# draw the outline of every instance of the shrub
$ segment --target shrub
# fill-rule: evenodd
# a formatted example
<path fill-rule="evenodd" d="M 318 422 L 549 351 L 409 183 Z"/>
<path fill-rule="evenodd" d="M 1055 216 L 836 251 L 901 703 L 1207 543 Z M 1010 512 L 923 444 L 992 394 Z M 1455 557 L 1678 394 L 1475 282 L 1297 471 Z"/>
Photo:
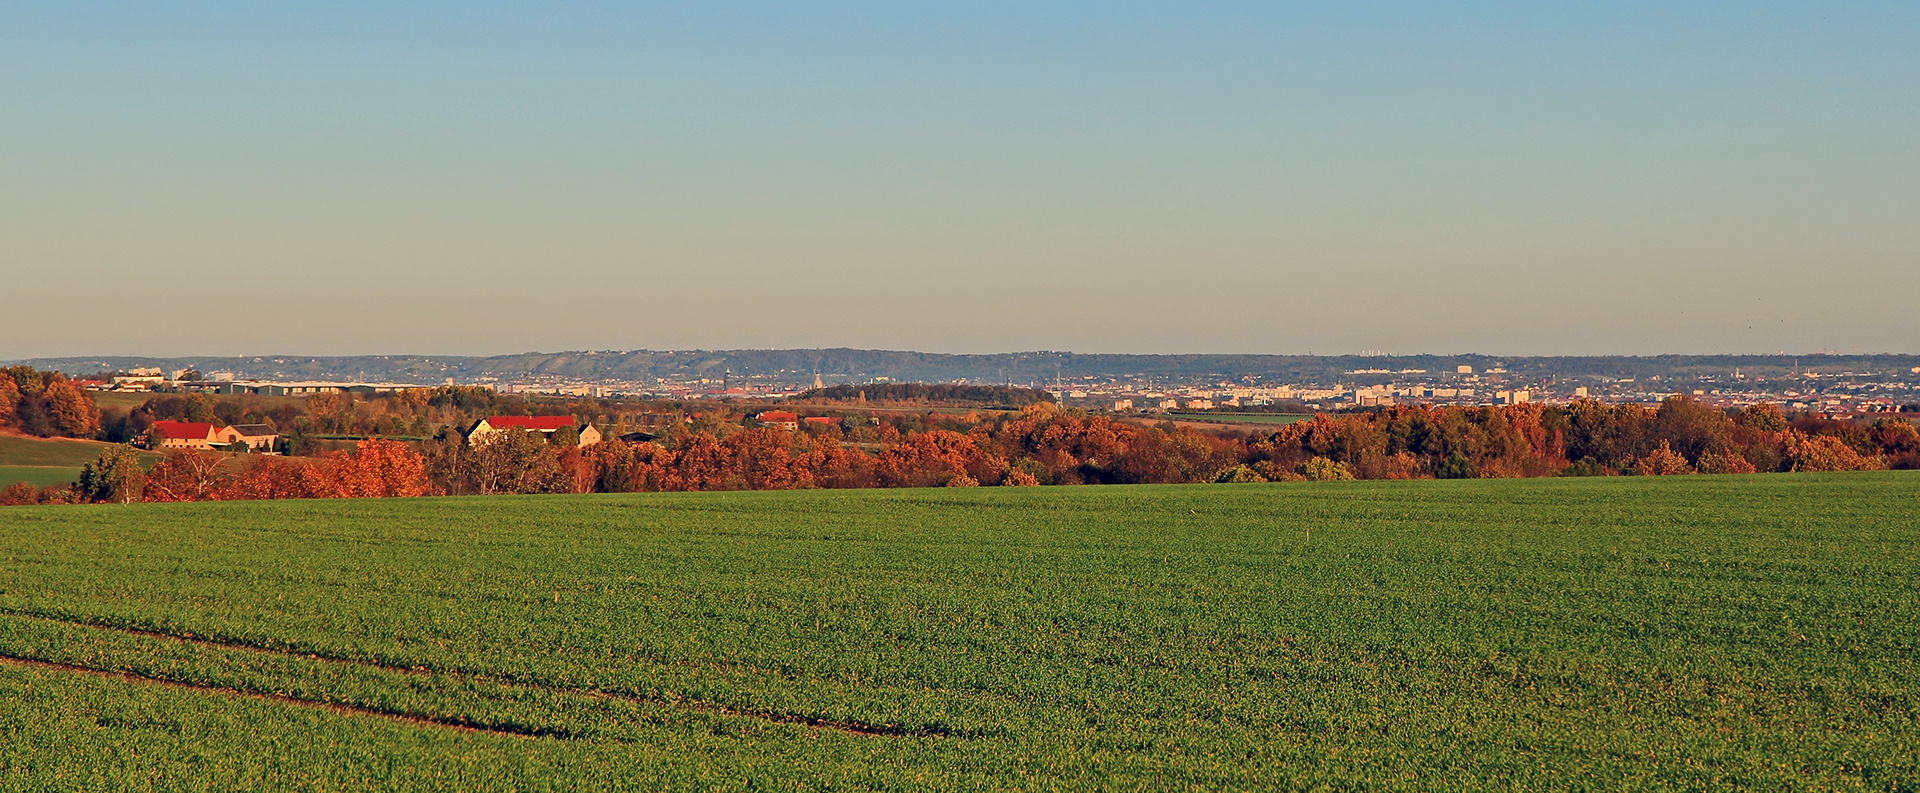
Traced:
<path fill-rule="evenodd" d="M 1619 472 L 1603 464 L 1590 455 L 1570 464 L 1559 472 L 1558 476 L 1569 477 L 1598 476 L 1618 476 Z"/>
<path fill-rule="evenodd" d="M 1786 440 L 1787 456 L 1791 471 L 1841 471 L 1878 470 L 1885 466 L 1878 456 L 1863 456 L 1841 439 L 1833 436 L 1809 436 L 1796 431 L 1789 431 Z"/>
<path fill-rule="evenodd" d="M 1702 456 L 1697 467 L 1698 472 L 1704 474 L 1741 474 L 1756 473 L 1756 468 L 1750 462 L 1740 455 L 1718 451 L 1712 451 Z"/>
<path fill-rule="evenodd" d="M 1479 472 L 1468 458 L 1456 452 L 1451 454 L 1440 463 L 1435 469 L 1435 477 L 1439 479 L 1467 479 L 1478 478 Z"/>
<path fill-rule="evenodd" d="M 1307 481 L 1337 481 L 1354 479 L 1352 472 L 1346 464 L 1334 461 L 1325 457 L 1315 457 L 1302 463 L 1299 468 L 1299 472 Z"/>
<path fill-rule="evenodd" d="M 1639 475 L 1654 476 L 1691 474 L 1695 472 L 1692 466 L 1688 464 L 1685 458 L 1673 451 L 1667 441 L 1662 440 L 1659 446 L 1640 460 L 1635 467 Z"/>
<path fill-rule="evenodd" d="M 24 482 L 17 482 L 7 486 L 4 490 L 0 490 L 0 506 L 9 506 L 30 505 L 39 503 L 38 490 L 32 484 Z"/>
<path fill-rule="evenodd" d="M 1209 481 L 1216 483 L 1257 483 L 1268 482 L 1267 478 L 1258 473 L 1248 466 L 1243 464 L 1225 468 L 1215 474 Z"/>

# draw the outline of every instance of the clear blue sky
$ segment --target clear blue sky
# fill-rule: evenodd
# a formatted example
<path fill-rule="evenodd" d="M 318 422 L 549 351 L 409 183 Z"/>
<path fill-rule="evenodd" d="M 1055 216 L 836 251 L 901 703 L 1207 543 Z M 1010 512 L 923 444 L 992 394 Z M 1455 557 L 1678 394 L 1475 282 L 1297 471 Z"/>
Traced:
<path fill-rule="evenodd" d="M 0 358 L 70 354 L 490 353 L 540 349 L 853 346 L 968 352 L 1057 348 L 1091 352 L 1483 352 L 1501 354 L 1920 350 L 1920 3 L 1242 4 L 696 4 L 610 8 L 565 4 L 124 4 L 10 2 L 0 14 Z"/>

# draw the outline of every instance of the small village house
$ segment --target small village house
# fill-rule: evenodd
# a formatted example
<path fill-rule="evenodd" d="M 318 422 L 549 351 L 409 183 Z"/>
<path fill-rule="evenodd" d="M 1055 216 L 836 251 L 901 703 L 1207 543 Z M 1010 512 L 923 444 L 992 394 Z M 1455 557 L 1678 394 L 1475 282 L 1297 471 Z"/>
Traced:
<path fill-rule="evenodd" d="M 466 435 L 469 445 L 480 445 L 495 435 L 515 427 L 539 433 L 550 441 L 555 432 L 564 427 L 574 427 L 578 434 L 579 445 L 585 446 L 600 442 L 603 438 L 602 433 L 590 424 L 579 423 L 571 416 L 491 416 L 476 422 Z"/>
<path fill-rule="evenodd" d="M 162 420 L 155 422 L 152 429 L 161 437 L 158 449 L 185 448 L 209 449 L 217 446 L 224 447 L 243 442 L 254 452 L 271 452 L 277 439 L 277 431 L 269 424 L 250 424 L 219 427 L 209 422 L 188 422 Z"/>
<path fill-rule="evenodd" d="M 221 430 L 229 439 L 226 443 L 245 442 L 254 452 L 269 452 L 273 450 L 277 437 L 277 430 L 269 424 L 236 424 Z"/>
<path fill-rule="evenodd" d="M 764 411 L 755 416 L 757 422 L 764 427 L 776 427 L 791 431 L 799 430 L 799 418 L 795 413 L 784 411 Z"/>
<path fill-rule="evenodd" d="M 187 448 L 208 449 L 217 444 L 230 443 L 211 422 L 184 422 L 169 420 L 161 420 L 154 423 L 152 430 L 158 434 L 160 441 L 159 448 L 169 449 L 176 448 Z"/>

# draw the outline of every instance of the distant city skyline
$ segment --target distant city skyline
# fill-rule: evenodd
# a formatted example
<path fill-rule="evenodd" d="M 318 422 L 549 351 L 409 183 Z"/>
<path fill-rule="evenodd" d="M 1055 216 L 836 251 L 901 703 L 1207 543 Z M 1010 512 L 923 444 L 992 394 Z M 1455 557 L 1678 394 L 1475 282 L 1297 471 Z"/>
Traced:
<path fill-rule="evenodd" d="M 1920 352 L 1920 47 L 1920 7 L 1893 3 L 1657 4 L 1554 8 L 1527 5 L 993 4 L 944 9 L 706 4 L 693 8 L 477 7 L 25 3 L 0 11 L 0 360 L 73 356 L 503 354 L 530 350 L 867 348 L 943 352 L 1598 355 Z"/>

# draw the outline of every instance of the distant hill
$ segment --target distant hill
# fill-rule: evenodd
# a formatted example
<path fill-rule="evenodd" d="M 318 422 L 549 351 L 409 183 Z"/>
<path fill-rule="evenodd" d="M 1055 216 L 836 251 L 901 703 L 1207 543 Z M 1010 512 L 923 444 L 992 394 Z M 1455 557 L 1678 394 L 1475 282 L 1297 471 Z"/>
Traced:
<path fill-rule="evenodd" d="M 1685 377 L 1700 374 L 1724 374 L 1738 368 L 1747 373 L 1771 376 L 1816 366 L 1821 372 L 1862 371 L 1903 374 L 1920 363 L 1920 355 L 1682 356 L 1576 356 L 1530 357 L 1477 355 L 1339 356 L 1206 354 L 1157 355 L 1095 354 L 1044 351 L 968 355 L 837 348 L 833 349 L 534 352 L 485 357 L 400 355 L 378 356 L 280 356 L 156 358 L 123 356 L 41 358 L 10 362 L 76 374 L 154 365 L 165 369 L 193 368 L 206 373 L 229 371 L 242 378 L 348 380 L 429 384 L 548 375 L 584 380 L 652 381 L 656 378 L 786 375 L 793 382 L 810 382 L 816 372 L 830 384 L 890 381 L 1042 384 L 1061 378 L 1124 376 L 1183 379 L 1255 376 L 1306 382 L 1356 379 L 1351 372 L 1448 371 L 1465 364 L 1479 371 L 1501 366 L 1517 374 Z"/>

